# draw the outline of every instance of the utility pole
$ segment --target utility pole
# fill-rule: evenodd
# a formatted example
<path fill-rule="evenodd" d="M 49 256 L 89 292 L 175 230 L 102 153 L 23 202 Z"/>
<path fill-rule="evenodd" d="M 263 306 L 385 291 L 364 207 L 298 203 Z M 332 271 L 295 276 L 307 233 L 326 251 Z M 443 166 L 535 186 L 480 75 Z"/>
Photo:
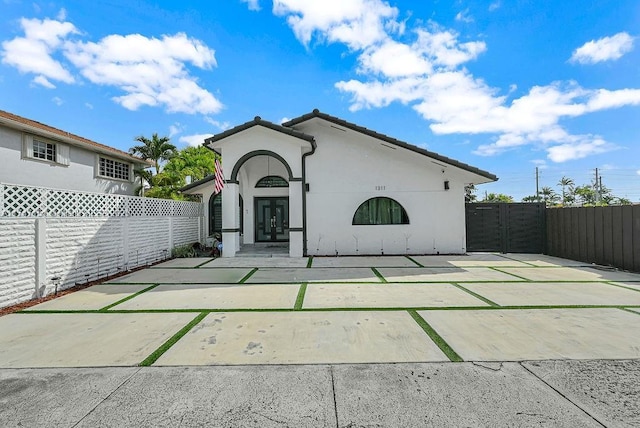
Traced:
<path fill-rule="evenodd" d="M 599 184 L 600 181 L 598 173 L 598 168 L 595 168 L 595 182 L 594 186 L 595 194 L 595 199 L 596 203 L 600 201 L 600 197 Z"/>
<path fill-rule="evenodd" d="M 535 169 L 536 176 L 535 174 L 536 182 L 536 200 L 538 203 L 540 199 L 539 196 L 539 169 L 537 166 Z"/>

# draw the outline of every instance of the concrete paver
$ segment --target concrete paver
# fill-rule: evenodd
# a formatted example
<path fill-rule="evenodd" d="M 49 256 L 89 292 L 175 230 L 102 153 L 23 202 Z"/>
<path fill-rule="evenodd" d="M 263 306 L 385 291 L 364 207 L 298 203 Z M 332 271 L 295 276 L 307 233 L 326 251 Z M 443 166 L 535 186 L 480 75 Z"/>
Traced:
<path fill-rule="evenodd" d="M 85 289 L 62 296 L 34 306 L 30 308 L 25 309 L 26 311 L 41 310 L 98 310 L 149 287 L 149 284 L 98 284 Z"/>
<path fill-rule="evenodd" d="M 172 284 L 179 283 L 235 283 L 241 280 L 252 269 L 246 268 L 194 269 L 175 269 L 168 268 L 164 269 L 147 269 L 139 271 L 108 281 L 108 283 L 145 283 L 149 284 L 158 283 Z"/>
<path fill-rule="evenodd" d="M 588 427 L 601 426 L 595 421 L 516 363 L 483 364 L 459 363 L 455 364 L 408 364 L 359 366 L 345 365 L 333 367 L 335 384 L 336 410 L 339 427 L 513 427 L 536 426 Z"/>
<path fill-rule="evenodd" d="M 282 257 L 247 257 L 223 258 L 217 258 L 201 266 L 201 268 L 222 267 L 243 267 L 256 268 L 268 267 L 291 268 L 306 268 L 308 261 L 307 257 L 294 258 Z"/>
<path fill-rule="evenodd" d="M 501 361 L 563 359 L 592 359 L 607 358 L 611 359 L 640 358 L 640 317 L 620 309 L 598 308 L 583 308 L 577 309 L 499 310 L 482 310 L 422 311 L 418 312 L 464 360 L 483 361 Z"/>
<path fill-rule="evenodd" d="M 8 315 L 0 318 L 0 368 L 43 367 L 133 366 L 141 362 L 194 317 L 193 313 L 167 313 L 153 314 L 147 313 L 125 314 L 89 313 L 67 314 L 41 314 L 33 313 Z"/>
<path fill-rule="evenodd" d="M 112 308 L 118 310 L 173 309 L 293 309 L 295 304 L 299 288 L 298 285 L 269 284 L 261 285 L 236 284 L 224 285 L 201 284 L 162 284 L 151 290 Z"/>
<path fill-rule="evenodd" d="M 511 275 L 488 268 L 478 267 L 464 269 L 466 268 L 382 268 L 378 269 L 388 282 L 455 282 L 478 281 L 521 281 L 521 279 Z"/>
<path fill-rule="evenodd" d="M 524 362 L 523 366 L 540 378 L 578 406 L 586 411 L 606 427 L 640 427 L 640 360 L 620 361 L 557 361 Z"/>
<path fill-rule="evenodd" d="M 500 255 L 487 253 L 472 253 L 468 255 L 438 255 L 412 256 L 413 259 L 425 267 L 471 267 L 475 266 L 484 267 L 498 267 L 503 266 L 520 267 L 529 266 L 526 264 L 515 260 L 509 259 Z"/>
<path fill-rule="evenodd" d="M 521 283 L 465 283 L 464 287 L 500 305 L 509 306 L 560 305 L 640 305 L 640 292 L 630 290 L 604 283 L 543 283 L 523 282 Z"/>
<path fill-rule="evenodd" d="M 143 368 L 128 382 L 112 394 L 82 421 L 78 427 L 175 427 L 179 426 L 202 427 L 212 426 L 219 427 L 319 427 L 336 426 L 336 421 L 329 368 L 325 366 L 272 366 L 267 369 L 257 366 L 237 367 Z"/>
<path fill-rule="evenodd" d="M 189 268 L 196 267 L 214 259 L 211 257 L 189 257 L 187 258 L 177 258 L 151 266 L 152 269 L 157 268 L 168 268 L 189 267 Z"/>
<path fill-rule="evenodd" d="M 233 364 L 294 364 L 448 361 L 446 357 L 417 324 L 406 311 L 346 311 L 342 312 L 277 312 L 259 313 L 253 312 L 211 313 L 156 361 L 154 365 L 163 366 Z"/>
<path fill-rule="evenodd" d="M 406 257 L 402 256 L 346 256 L 342 257 L 313 257 L 312 268 L 342 267 L 340 268 L 355 267 L 416 267 L 416 264 Z"/>
<path fill-rule="evenodd" d="M 430 284 L 308 284 L 306 291 L 303 308 L 391 308 L 428 307 L 489 306 L 486 303 L 450 284 L 428 283 Z"/>
<path fill-rule="evenodd" d="M 584 267 L 558 267 L 542 268 L 528 267 L 526 268 L 500 268 L 502 271 L 523 277 L 532 281 L 629 281 L 640 280 L 640 274 L 636 274 L 627 272 L 612 270 L 606 270 Z"/>
<path fill-rule="evenodd" d="M 566 259 L 540 254 L 507 253 L 504 256 L 514 260 L 518 260 L 531 265 L 541 267 L 559 267 L 566 266 L 564 267 L 579 266 L 589 266 L 590 264 L 585 262 Z"/>
<path fill-rule="evenodd" d="M 0 427 L 72 427 L 88 414 L 115 390 L 137 372 L 139 368 L 60 368 L 56 369 L 10 369 L 0 370 Z"/>
<path fill-rule="evenodd" d="M 282 283 L 311 282 L 380 282 L 380 279 L 368 268 L 317 268 L 287 269 L 263 268 L 254 273 L 247 281 L 247 283 Z"/>

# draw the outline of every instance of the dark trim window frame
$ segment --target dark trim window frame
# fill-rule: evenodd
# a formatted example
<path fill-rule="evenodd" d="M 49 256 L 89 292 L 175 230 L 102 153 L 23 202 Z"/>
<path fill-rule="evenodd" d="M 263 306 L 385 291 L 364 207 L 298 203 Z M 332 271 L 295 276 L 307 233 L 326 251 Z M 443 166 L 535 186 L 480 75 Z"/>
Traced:
<path fill-rule="evenodd" d="M 255 186 L 257 188 L 280 188 L 289 187 L 288 181 L 284 178 L 280 176 L 273 175 L 269 175 L 262 178 L 258 180 Z"/>
<path fill-rule="evenodd" d="M 386 197 L 375 197 L 367 200 L 360 205 L 353 216 L 352 225 L 397 225 L 410 224 L 407 212 L 402 205 L 393 199 Z"/>

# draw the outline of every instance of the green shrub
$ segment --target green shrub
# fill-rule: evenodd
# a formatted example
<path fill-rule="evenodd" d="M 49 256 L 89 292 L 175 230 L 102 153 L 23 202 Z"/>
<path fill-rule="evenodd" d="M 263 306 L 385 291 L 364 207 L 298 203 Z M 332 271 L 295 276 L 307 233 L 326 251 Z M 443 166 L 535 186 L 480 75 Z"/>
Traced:
<path fill-rule="evenodd" d="M 173 258 L 182 258 L 195 257 L 196 253 L 192 245 L 190 244 L 184 244 L 186 245 L 177 246 L 173 248 L 171 254 Z"/>

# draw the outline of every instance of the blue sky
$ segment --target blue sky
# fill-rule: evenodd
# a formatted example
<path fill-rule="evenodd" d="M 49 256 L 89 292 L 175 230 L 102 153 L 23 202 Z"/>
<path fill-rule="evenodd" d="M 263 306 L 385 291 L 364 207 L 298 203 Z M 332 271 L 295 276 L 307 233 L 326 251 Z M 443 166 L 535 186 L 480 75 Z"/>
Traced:
<path fill-rule="evenodd" d="M 640 4 L 637 0 L 595 1 L 580 0 L 404 1 L 362 0 L 223 0 L 178 2 L 160 1 L 36 1 L 0 0 L 0 108 L 123 150 L 133 146 L 135 135 L 167 134 L 178 147 L 201 143 L 203 138 L 259 116 L 278 123 L 316 109 L 495 173 L 500 181 L 479 187 L 479 192 L 502 192 L 518 199 L 535 193 L 535 167 L 540 170 L 540 186 L 555 186 L 562 176 L 572 177 L 577 184 L 587 184 L 598 167 L 605 185 L 617 195 L 640 202 Z"/>

